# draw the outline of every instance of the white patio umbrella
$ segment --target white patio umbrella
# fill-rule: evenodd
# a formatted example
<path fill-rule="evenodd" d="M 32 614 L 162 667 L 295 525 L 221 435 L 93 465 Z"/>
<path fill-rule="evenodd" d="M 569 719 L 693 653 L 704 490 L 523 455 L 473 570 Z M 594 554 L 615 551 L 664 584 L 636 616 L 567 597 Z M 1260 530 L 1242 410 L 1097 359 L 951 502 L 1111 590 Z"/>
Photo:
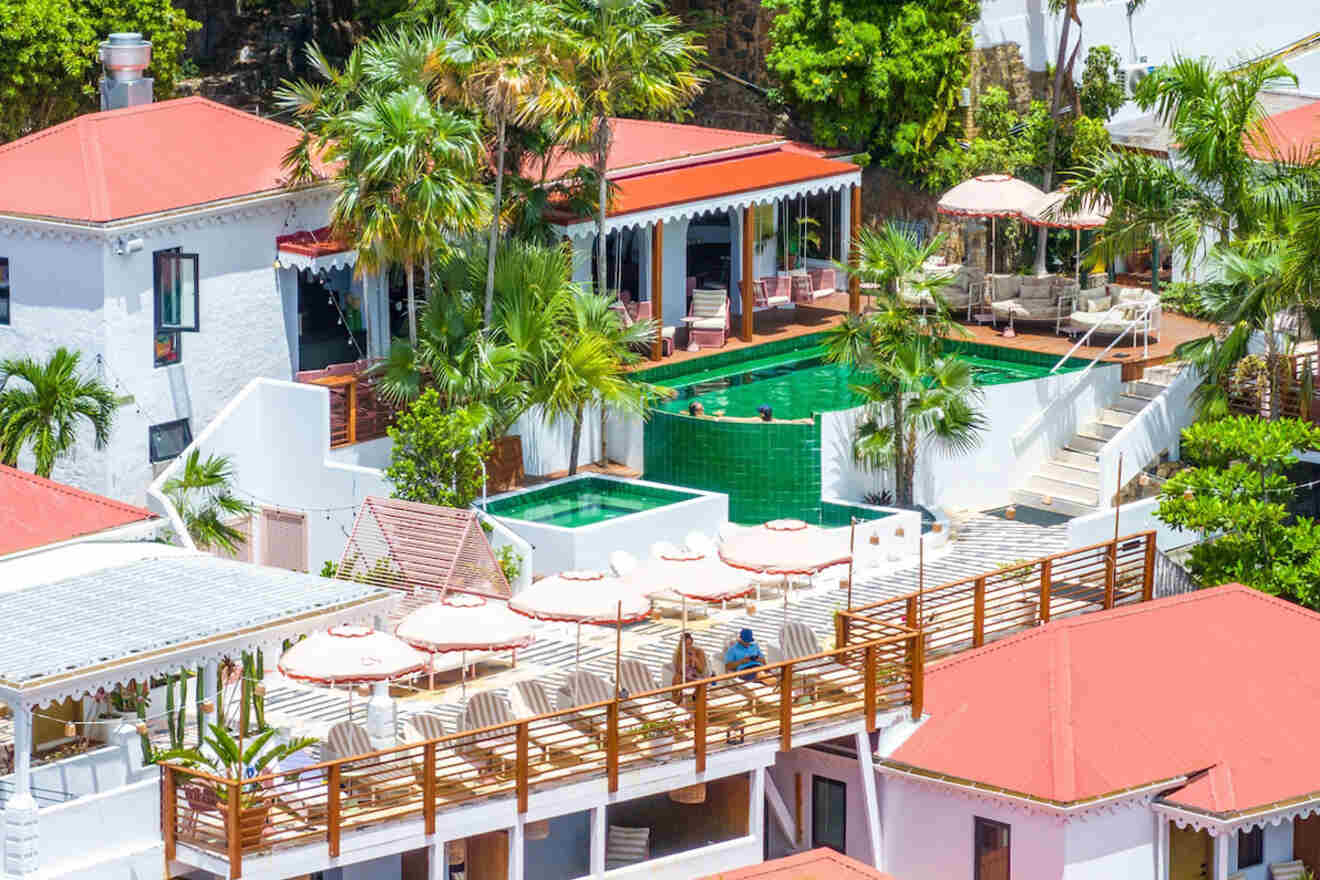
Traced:
<path fill-rule="evenodd" d="M 413 647 L 431 654 L 460 652 L 462 687 L 465 695 L 466 673 L 466 652 L 512 650 L 515 664 L 517 650 L 531 644 L 535 637 L 526 617 L 510 611 L 505 603 L 469 594 L 453 593 L 440 602 L 420 607 L 407 615 L 395 626 L 395 636 Z M 433 679 L 433 663 L 428 663 L 428 671 Z"/>
<path fill-rule="evenodd" d="M 576 624 L 575 672 L 579 671 L 580 661 L 581 626 L 587 624 L 619 626 L 644 619 L 651 613 L 651 600 L 620 578 L 593 571 L 567 571 L 537 581 L 509 601 L 510 610 L 537 620 L 568 622 Z"/>
<path fill-rule="evenodd" d="M 995 271 L 994 257 L 995 219 L 1002 217 L 1021 218 L 1044 194 L 1040 189 L 1029 183 L 1005 174 L 984 174 L 960 183 L 945 193 L 937 203 L 937 212 L 965 218 L 991 218 L 990 255 L 990 272 Z"/>
<path fill-rule="evenodd" d="M 1068 212 L 1063 209 L 1063 204 L 1070 194 L 1065 188 L 1041 196 L 1029 210 L 1023 213 L 1023 219 L 1034 225 L 1075 230 L 1076 278 L 1080 282 L 1080 230 L 1104 227 L 1111 210 L 1107 200 L 1086 199 L 1077 211 Z"/>
<path fill-rule="evenodd" d="M 768 522 L 762 526 L 746 529 L 721 542 L 719 553 L 723 563 L 743 570 L 785 577 L 785 602 L 787 606 L 787 577 L 793 574 L 812 575 L 832 566 L 851 563 L 852 557 L 849 538 L 796 519 L 781 519 Z"/>

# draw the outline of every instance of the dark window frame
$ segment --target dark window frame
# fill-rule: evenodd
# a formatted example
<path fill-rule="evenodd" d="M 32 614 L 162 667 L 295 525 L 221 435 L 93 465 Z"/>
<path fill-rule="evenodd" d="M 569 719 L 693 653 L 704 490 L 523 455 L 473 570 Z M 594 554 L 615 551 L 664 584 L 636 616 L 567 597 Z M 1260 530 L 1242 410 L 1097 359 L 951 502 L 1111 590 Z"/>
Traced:
<path fill-rule="evenodd" d="M 189 418 L 183 418 L 148 426 L 148 449 L 149 461 L 153 463 L 171 460 L 177 456 L 192 443 L 193 437 Z M 156 444 L 152 439 L 155 432 L 179 426 L 183 424 L 186 440 L 174 455 L 157 455 Z"/>
<path fill-rule="evenodd" d="M 847 832 L 847 783 L 833 778 L 813 774 L 811 778 L 812 782 L 811 795 L 812 812 L 811 821 L 812 848 L 824 846 L 834 849 L 842 854 L 846 854 Z M 839 835 L 843 848 L 836 848 L 831 844 L 817 839 L 817 812 L 816 808 L 818 788 L 842 789 L 844 808 L 840 816 L 840 831 Z"/>
<path fill-rule="evenodd" d="M 1244 870 L 1264 863 L 1264 828 L 1256 827 L 1252 829 L 1239 829 L 1237 836 L 1237 870 Z"/>
<path fill-rule="evenodd" d="M 973 837 L 973 880 L 984 880 L 981 876 L 981 849 L 980 844 L 983 828 L 995 831 L 1003 830 L 1006 842 L 1004 847 L 1008 852 L 1005 866 L 1008 871 L 1008 876 L 1011 876 L 1011 825 L 1001 822 L 977 816 L 974 816 Z"/>
<path fill-rule="evenodd" d="M 199 256 L 194 253 L 186 253 L 178 246 L 153 252 L 153 362 L 156 367 L 169 366 L 182 362 L 182 333 L 200 331 L 200 285 Z M 190 327 L 176 324 L 162 326 L 163 280 L 163 263 L 166 258 L 175 258 L 178 262 L 175 268 L 176 273 L 190 264 L 193 276 L 193 320 Z M 164 339 L 169 339 L 175 356 L 171 359 L 159 357 L 159 346 Z"/>
<path fill-rule="evenodd" d="M 8 257 L 0 257 L 0 326 L 11 326 L 11 315 L 12 301 L 11 297 L 12 287 L 12 282 L 10 273 L 11 265 Z"/>

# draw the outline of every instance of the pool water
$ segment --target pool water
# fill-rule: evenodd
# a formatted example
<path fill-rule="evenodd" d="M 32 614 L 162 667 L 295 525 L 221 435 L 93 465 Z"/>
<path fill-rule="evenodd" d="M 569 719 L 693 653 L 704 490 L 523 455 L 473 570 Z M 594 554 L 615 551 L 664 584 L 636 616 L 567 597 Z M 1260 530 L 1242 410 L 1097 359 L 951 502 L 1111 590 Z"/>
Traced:
<path fill-rule="evenodd" d="M 708 417 L 720 413 L 729 418 L 756 418 L 759 406 L 770 405 L 776 420 L 810 419 L 814 413 L 847 409 L 861 405 L 865 401 L 850 388 L 855 384 L 866 384 L 870 375 L 842 365 L 825 363 L 823 346 L 814 346 L 706 370 L 689 373 L 661 383 L 677 391 L 677 396 L 660 404 L 659 408 L 669 412 L 686 413 L 692 401 L 700 401 Z M 975 383 L 980 386 L 1004 384 L 1040 378 L 1050 373 L 1051 365 L 995 358 L 991 346 L 960 347 L 956 341 L 948 344 L 972 368 Z M 1077 365 L 1070 364 L 1060 368 L 1060 372 L 1075 370 Z"/>
<path fill-rule="evenodd" d="M 570 480 L 493 500 L 486 505 L 487 512 L 494 515 L 567 528 L 577 528 L 699 497 L 690 493 L 590 477 L 577 480 Z"/>

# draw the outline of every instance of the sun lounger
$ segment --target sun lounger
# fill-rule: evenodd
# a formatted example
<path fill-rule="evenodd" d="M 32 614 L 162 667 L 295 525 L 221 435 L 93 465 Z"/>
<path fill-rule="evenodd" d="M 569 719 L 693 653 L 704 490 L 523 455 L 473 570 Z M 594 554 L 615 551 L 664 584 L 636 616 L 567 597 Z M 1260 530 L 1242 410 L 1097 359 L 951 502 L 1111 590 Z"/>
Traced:
<path fill-rule="evenodd" d="M 727 292 L 722 289 L 697 289 L 692 292 L 690 314 L 682 320 L 689 326 L 689 340 L 701 347 L 722 347 L 725 343 L 730 326 L 730 322 Z"/>
<path fill-rule="evenodd" d="M 809 684 L 813 692 L 821 690 L 845 691 L 851 693 L 862 689 L 860 677 L 855 671 L 834 661 L 817 660 L 807 666 L 795 667 L 794 674 Z M 796 621 L 788 621 L 779 630 L 779 648 L 785 660 L 816 655 L 823 652 L 814 632 L 808 625 Z"/>

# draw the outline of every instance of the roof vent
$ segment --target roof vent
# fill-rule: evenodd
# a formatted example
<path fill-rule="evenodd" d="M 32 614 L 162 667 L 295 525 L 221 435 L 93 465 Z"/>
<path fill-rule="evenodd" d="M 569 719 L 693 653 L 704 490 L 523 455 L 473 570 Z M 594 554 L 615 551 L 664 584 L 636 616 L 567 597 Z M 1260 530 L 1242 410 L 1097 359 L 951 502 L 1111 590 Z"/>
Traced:
<path fill-rule="evenodd" d="M 153 80 L 144 75 L 151 60 L 151 43 L 143 39 L 140 33 L 114 33 L 109 35 L 108 40 L 100 44 L 99 57 L 103 66 L 103 76 L 100 83 L 101 110 L 110 110 L 152 103 L 153 97 Z"/>

